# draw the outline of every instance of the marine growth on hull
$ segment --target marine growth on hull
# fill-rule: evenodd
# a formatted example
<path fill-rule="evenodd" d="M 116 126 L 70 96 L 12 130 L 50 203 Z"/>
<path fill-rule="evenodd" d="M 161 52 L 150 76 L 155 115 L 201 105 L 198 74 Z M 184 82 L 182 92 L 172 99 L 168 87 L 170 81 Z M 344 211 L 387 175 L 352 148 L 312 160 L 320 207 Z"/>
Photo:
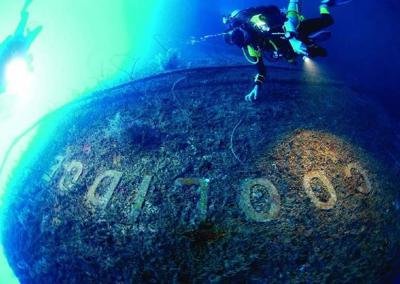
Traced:
<path fill-rule="evenodd" d="M 75 102 L 52 115 L 37 128 L 37 139 L 45 141 L 37 151 L 37 159 L 23 163 L 13 183 L 7 208 L 7 222 L 4 235 L 6 254 L 21 283 L 344 283 L 364 283 L 379 282 L 394 267 L 399 245 L 399 211 L 397 168 L 391 166 L 388 142 L 392 135 L 373 106 L 343 84 L 308 75 L 295 69 L 274 68 L 268 83 L 268 95 L 262 96 L 256 105 L 243 101 L 243 91 L 249 88 L 248 78 L 253 72 L 252 68 L 239 66 L 183 70 L 148 78 L 117 87 Z"/>

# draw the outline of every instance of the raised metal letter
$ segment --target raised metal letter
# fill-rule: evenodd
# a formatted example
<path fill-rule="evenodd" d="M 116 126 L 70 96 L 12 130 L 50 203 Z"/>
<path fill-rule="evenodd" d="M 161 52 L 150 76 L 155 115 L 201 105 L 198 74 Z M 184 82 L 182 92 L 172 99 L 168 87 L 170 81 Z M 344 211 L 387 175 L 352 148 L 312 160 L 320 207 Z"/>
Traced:
<path fill-rule="evenodd" d="M 239 202 L 240 207 L 248 218 L 254 221 L 261 222 L 267 222 L 273 220 L 279 216 L 281 203 L 280 196 L 276 188 L 268 179 L 262 178 L 256 179 L 249 179 L 244 181 L 241 186 L 241 192 Z M 270 206 L 268 212 L 259 212 L 255 210 L 251 202 L 251 189 L 256 186 L 261 186 L 265 188 L 268 192 L 269 196 Z"/>
<path fill-rule="evenodd" d="M 136 196 L 132 206 L 131 209 L 131 218 L 133 222 L 135 222 L 141 211 L 144 201 L 150 185 L 152 178 L 152 176 L 146 175 L 140 185 Z"/>
<path fill-rule="evenodd" d="M 68 166 L 65 166 L 65 171 L 59 182 L 59 189 L 64 192 L 67 191 L 72 188 L 77 181 L 81 175 L 83 171 L 83 165 L 81 162 L 77 161 L 71 161 L 71 162 L 66 165 Z M 73 175 L 71 179 L 68 179 L 65 183 L 67 175 Z"/>
<path fill-rule="evenodd" d="M 199 216 L 198 214 L 200 220 L 205 220 L 207 216 L 208 191 L 210 179 L 188 178 L 179 178 L 175 181 L 177 185 L 182 186 L 199 186 L 200 194 L 200 196 L 199 201 L 197 205 L 197 209 L 199 213 Z"/>
<path fill-rule="evenodd" d="M 65 158 L 62 156 L 56 156 L 55 161 L 56 159 L 56 163 L 55 164 L 51 166 L 50 170 L 48 172 L 44 174 L 42 178 L 47 182 L 50 182 L 51 180 L 54 176 L 62 164 Z"/>
<path fill-rule="evenodd" d="M 314 172 L 307 173 L 304 177 L 303 185 L 307 194 L 310 198 L 311 200 L 316 206 L 318 208 L 326 210 L 332 209 L 335 205 L 337 201 L 337 197 L 336 192 L 332 184 L 322 171 L 312 171 Z M 313 190 L 312 187 L 311 183 L 313 179 L 318 179 L 323 183 L 327 190 L 330 196 L 329 200 L 325 202 L 322 202 L 322 201 L 318 199 Z"/>
<path fill-rule="evenodd" d="M 101 175 L 96 178 L 93 184 L 89 189 L 86 195 L 86 202 L 90 205 L 103 210 L 107 207 L 108 203 L 112 196 L 122 177 L 122 173 L 118 171 L 112 170 L 108 170 Z M 97 189 L 103 181 L 108 178 L 112 180 L 106 185 L 107 187 L 105 193 L 100 196 L 96 193 Z"/>

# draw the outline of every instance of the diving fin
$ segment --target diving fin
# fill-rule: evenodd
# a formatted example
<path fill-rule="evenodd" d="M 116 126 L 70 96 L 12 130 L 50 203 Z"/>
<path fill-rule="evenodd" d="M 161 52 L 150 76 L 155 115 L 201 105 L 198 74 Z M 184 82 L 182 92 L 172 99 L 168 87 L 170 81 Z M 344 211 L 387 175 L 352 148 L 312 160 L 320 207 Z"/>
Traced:
<path fill-rule="evenodd" d="M 324 30 L 317 32 L 310 35 L 309 38 L 311 40 L 316 43 L 325 41 L 331 38 L 332 33 L 329 31 Z"/>
<path fill-rule="evenodd" d="M 322 5 L 326 5 L 330 7 L 337 6 L 339 6 L 347 4 L 351 2 L 353 0 L 322 0 L 321 3 Z"/>

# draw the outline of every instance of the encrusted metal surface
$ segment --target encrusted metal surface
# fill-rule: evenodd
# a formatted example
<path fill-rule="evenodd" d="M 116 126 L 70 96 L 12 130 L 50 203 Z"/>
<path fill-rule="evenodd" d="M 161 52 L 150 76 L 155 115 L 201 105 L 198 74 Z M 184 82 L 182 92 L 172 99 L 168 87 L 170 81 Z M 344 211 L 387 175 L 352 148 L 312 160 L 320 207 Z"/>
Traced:
<path fill-rule="evenodd" d="M 32 159 L 23 162 L 8 190 L 7 220 L 3 234 L 5 249 L 11 264 L 22 283 L 203 283 L 211 282 L 260 283 L 314 283 L 337 282 L 368 283 L 379 282 L 393 267 L 399 246 L 399 223 L 396 170 L 386 149 L 390 149 L 393 134 L 385 119 L 377 115 L 377 110 L 344 85 L 297 70 L 281 68 L 272 69 L 261 98 L 253 105 L 244 101 L 244 95 L 250 90 L 253 71 L 250 67 L 229 67 L 183 70 L 144 79 L 98 93 L 71 104 L 41 122 L 37 135 L 40 147 Z"/>

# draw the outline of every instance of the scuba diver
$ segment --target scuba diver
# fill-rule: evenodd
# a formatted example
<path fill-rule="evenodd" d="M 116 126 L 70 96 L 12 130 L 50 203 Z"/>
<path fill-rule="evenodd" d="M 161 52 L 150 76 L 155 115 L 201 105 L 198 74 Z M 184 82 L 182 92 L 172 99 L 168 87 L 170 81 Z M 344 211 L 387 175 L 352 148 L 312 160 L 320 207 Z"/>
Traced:
<path fill-rule="evenodd" d="M 13 58 L 20 57 L 24 58 L 31 68 L 32 57 L 28 52 L 30 47 L 41 31 L 43 26 L 39 26 L 31 30 L 26 28 L 27 23 L 29 15 L 27 10 L 29 6 L 32 2 L 32 0 L 25 0 L 25 3 L 20 13 L 21 18 L 19 23 L 14 33 L 14 34 L 7 36 L 4 41 L 0 43 L 0 94 L 6 91 L 6 86 L 6 69 L 7 65 Z"/>
<path fill-rule="evenodd" d="M 330 7 L 345 4 L 351 2 L 351 0 L 322 0 L 320 6 L 320 18 L 305 19 L 300 13 L 299 7 L 301 0 L 290 0 L 286 14 L 281 11 L 278 7 L 272 5 L 250 8 L 243 10 L 236 10 L 232 12 L 230 16 L 223 17 L 224 24 L 228 25 L 228 30 L 225 34 L 225 41 L 229 44 L 236 45 L 242 49 L 245 56 L 248 61 L 257 66 L 258 73 L 255 78 L 254 83 L 254 87 L 250 93 L 245 97 L 246 101 L 252 101 L 257 99 L 261 87 L 265 80 L 266 74 L 266 67 L 263 60 L 263 53 L 269 53 L 272 60 L 277 60 L 283 57 L 291 63 L 295 63 L 298 56 L 308 57 L 327 56 L 326 50 L 316 44 L 317 40 L 329 39 L 330 33 L 321 29 L 331 26 L 334 22 L 329 9 Z"/>

